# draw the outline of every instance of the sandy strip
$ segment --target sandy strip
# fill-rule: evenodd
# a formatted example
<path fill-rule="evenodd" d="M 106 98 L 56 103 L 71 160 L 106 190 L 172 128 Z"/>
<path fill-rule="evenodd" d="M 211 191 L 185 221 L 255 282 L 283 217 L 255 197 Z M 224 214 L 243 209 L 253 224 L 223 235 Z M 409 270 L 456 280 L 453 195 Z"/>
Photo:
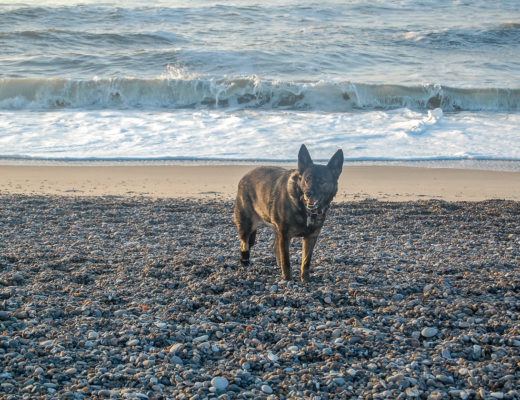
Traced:
<path fill-rule="evenodd" d="M 101 196 L 105 195 L 128 196 L 144 196 L 156 198 L 213 198 L 229 200 L 234 198 L 238 181 L 248 171 L 255 167 L 246 165 L 183 166 L 179 165 L 167 166 L 0 166 L 0 194 L 43 194 L 77 196 Z M 340 178 L 337 201 L 372 199 L 395 201 L 438 199 L 450 201 L 475 201 L 495 199 L 520 200 L 520 172 L 507 172 L 386 166 L 346 166 Z"/>

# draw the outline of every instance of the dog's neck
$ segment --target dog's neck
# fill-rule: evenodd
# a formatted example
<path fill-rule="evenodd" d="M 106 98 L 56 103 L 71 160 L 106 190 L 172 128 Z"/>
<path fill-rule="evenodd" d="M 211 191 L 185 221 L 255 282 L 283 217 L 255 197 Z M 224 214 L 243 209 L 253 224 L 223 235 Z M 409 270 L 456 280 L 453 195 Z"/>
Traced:
<path fill-rule="evenodd" d="M 305 207 L 307 218 L 306 223 L 308 227 L 311 226 L 322 224 L 324 221 L 326 213 L 329 207 L 329 204 L 324 207 L 319 209 L 311 210 L 310 210 Z"/>

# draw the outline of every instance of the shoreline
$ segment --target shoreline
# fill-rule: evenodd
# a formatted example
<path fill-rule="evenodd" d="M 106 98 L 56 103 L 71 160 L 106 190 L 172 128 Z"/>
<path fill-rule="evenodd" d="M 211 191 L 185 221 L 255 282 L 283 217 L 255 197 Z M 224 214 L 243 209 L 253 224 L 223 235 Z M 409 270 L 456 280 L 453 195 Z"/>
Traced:
<path fill-rule="evenodd" d="M 204 198 L 226 200 L 233 200 L 239 180 L 248 171 L 262 164 L 249 164 L 235 165 L 126 165 L 122 166 L 90 165 L 0 165 L 0 194 L 50 195 L 73 196 L 110 196 L 168 198 Z M 339 187 L 335 202 L 356 201 L 371 199 L 386 201 L 413 201 L 434 199 L 449 201 L 479 201 L 497 199 L 520 201 L 520 172 L 441 168 L 426 168 L 406 166 L 357 166 L 345 165 L 339 180 Z M 286 163 L 287 168 L 294 168 L 295 163 Z"/>
<path fill-rule="evenodd" d="M 0 157 L 0 166 L 51 166 L 74 167 L 80 166 L 89 167 L 104 166 L 108 167 L 119 166 L 224 166 L 238 166 L 249 165 L 254 166 L 271 165 L 294 168 L 298 160 L 240 159 L 193 159 L 189 158 L 171 159 L 60 159 L 18 158 Z M 391 160 L 369 159 L 345 159 L 344 168 L 351 167 L 372 167 L 376 166 L 385 167 L 401 167 L 420 168 L 477 170 L 511 172 L 520 172 L 520 160 L 502 159 L 442 159 L 420 160 Z M 319 164 L 324 164 L 329 160 L 313 160 Z"/>

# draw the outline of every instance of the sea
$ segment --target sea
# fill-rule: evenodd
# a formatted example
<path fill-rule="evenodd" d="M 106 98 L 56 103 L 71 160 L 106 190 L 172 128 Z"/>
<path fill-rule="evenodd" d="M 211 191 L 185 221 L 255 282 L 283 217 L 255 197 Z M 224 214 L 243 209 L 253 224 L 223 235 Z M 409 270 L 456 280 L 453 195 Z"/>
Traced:
<path fill-rule="evenodd" d="M 133 0 L 91 1 L 50 1 L 0 1 L 0 158 L 4 163 L 103 162 L 189 162 L 193 163 L 294 162 L 300 145 L 305 142 L 316 162 L 326 160 L 341 147 L 347 163 L 398 163 L 520 171 L 520 0 L 343 0 L 298 1 L 244 0 L 137 1 Z"/>

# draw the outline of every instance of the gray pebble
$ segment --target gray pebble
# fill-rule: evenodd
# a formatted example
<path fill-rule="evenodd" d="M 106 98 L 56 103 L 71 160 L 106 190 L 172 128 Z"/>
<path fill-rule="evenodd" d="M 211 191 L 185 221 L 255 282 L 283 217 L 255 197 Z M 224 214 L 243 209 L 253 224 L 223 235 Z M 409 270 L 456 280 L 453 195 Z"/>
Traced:
<path fill-rule="evenodd" d="M 214 377 L 211 381 L 211 385 L 218 391 L 222 391 L 226 389 L 228 387 L 229 383 L 227 379 L 222 377 Z"/>
<path fill-rule="evenodd" d="M 422 328 L 421 335 L 426 338 L 430 338 L 436 336 L 438 333 L 439 332 L 437 328 L 433 327 L 427 327 L 423 329 Z"/>

